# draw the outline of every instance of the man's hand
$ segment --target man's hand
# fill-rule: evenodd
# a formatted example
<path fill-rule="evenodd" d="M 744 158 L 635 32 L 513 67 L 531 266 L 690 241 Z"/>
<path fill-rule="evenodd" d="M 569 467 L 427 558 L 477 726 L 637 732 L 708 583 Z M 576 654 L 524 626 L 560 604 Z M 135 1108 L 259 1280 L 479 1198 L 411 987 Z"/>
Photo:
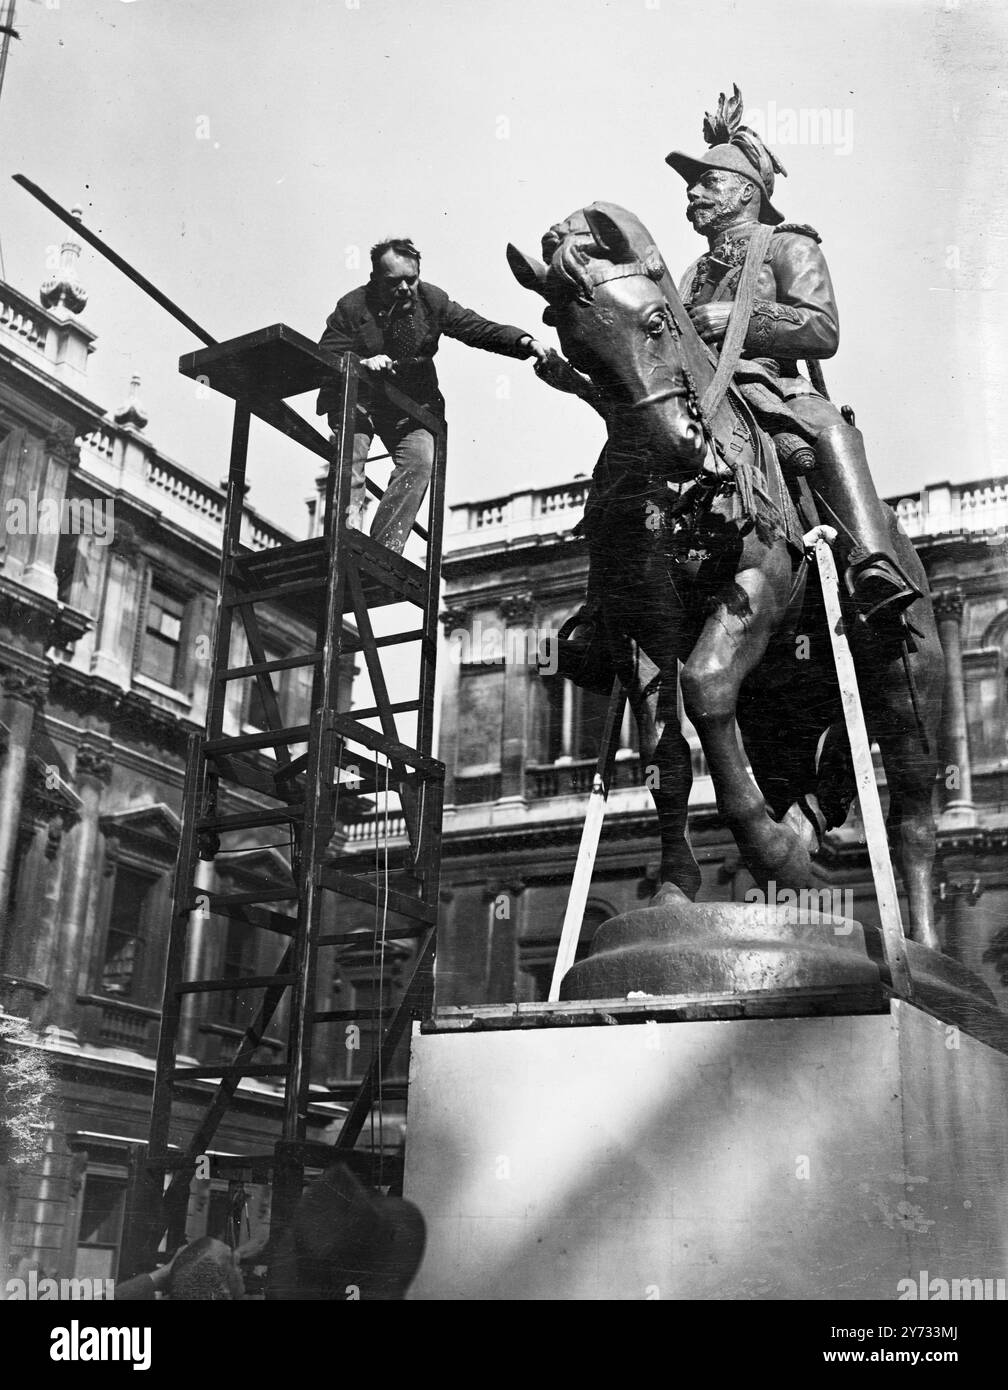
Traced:
<path fill-rule="evenodd" d="M 733 301 L 720 301 L 690 308 L 688 312 L 694 326 L 703 340 L 711 343 L 716 342 L 724 336 L 733 306 Z"/>
<path fill-rule="evenodd" d="M 388 355 L 383 354 L 379 354 L 372 357 L 361 360 L 361 366 L 366 369 L 376 373 L 385 373 L 394 371 L 394 364 L 392 360 Z"/>
<path fill-rule="evenodd" d="M 521 340 L 530 355 L 535 356 L 539 363 L 544 363 L 549 359 L 550 351 L 545 345 L 529 336 Z"/>
<path fill-rule="evenodd" d="M 554 351 L 547 351 L 546 355 L 538 360 L 533 369 L 537 377 L 559 391 L 580 395 L 590 388 L 591 383 L 580 375 L 564 358 Z"/>

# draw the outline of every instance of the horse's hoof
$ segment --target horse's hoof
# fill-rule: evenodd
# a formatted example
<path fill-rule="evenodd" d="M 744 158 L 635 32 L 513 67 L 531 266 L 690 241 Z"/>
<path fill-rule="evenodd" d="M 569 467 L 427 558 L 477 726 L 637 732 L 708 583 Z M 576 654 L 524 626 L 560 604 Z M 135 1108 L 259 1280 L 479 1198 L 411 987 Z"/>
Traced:
<path fill-rule="evenodd" d="M 672 904 L 686 903 L 692 901 L 686 893 L 676 884 L 672 882 L 662 882 L 649 901 L 649 907 L 660 907 Z"/>

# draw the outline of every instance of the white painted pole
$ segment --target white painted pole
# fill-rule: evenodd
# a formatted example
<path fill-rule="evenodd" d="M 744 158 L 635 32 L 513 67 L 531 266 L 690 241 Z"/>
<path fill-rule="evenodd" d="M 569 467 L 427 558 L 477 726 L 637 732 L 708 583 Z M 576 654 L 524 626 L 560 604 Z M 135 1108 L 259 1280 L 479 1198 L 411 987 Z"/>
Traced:
<path fill-rule="evenodd" d="M 626 700 L 626 693 L 619 681 L 614 681 L 595 773 L 584 824 L 548 997 L 549 1002 L 557 1002 L 563 977 L 573 964 L 578 944 L 605 812 L 606 803 Z"/>
<path fill-rule="evenodd" d="M 851 751 L 858 796 L 878 901 L 883 942 L 895 994 L 909 1001 L 913 994 L 900 909 L 868 734 L 859 693 L 855 668 L 841 611 L 838 576 L 831 547 L 837 536 L 836 529 L 818 525 L 803 538 L 807 551 L 815 551 L 845 720 Z"/>

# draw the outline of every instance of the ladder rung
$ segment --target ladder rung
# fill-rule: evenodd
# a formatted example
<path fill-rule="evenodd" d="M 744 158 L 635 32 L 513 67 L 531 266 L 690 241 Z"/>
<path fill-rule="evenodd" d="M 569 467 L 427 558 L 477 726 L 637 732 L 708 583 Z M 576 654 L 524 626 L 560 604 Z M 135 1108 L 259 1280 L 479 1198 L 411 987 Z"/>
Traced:
<path fill-rule="evenodd" d="M 225 1065 L 214 1067 L 191 1066 L 174 1068 L 172 1072 L 172 1081 L 208 1079 L 209 1080 L 235 1076 L 246 1077 L 282 1077 L 286 1075 L 287 1067 L 281 1064 L 247 1064 L 239 1067 Z"/>
<path fill-rule="evenodd" d="M 410 700 L 391 703 L 388 707 L 393 714 L 414 712 L 420 709 L 420 700 Z M 378 707 L 366 707 L 364 708 L 354 708 L 349 711 L 355 718 L 360 719 L 373 718 L 379 716 L 381 712 Z"/>
<path fill-rule="evenodd" d="M 320 593 L 319 580 L 315 577 L 303 580 L 288 582 L 257 590 L 247 590 L 228 595 L 224 600 L 224 606 L 228 608 L 246 606 L 269 601 L 279 600 L 303 593 Z"/>
<path fill-rule="evenodd" d="M 284 781 L 302 772 L 307 767 L 308 754 L 306 753 L 297 756 L 289 763 L 278 769 L 275 775 L 277 782 Z"/>
<path fill-rule="evenodd" d="M 420 603 L 426 590 L 426 572 L 422 567 L 385 547 L 360 531 L 347 532 L 351 550 L 356 551 L 357 565 L 387 588 L 404 589 L 416 589 L 421 594 Z"/>
<path fill-rule="evenodd" d="M 208 893 L 200 895 L 209 898 L 208 911 L 218 911 L 221 905 L 242 906 L 246 904 L 256 905 L 272 901 L 296 901 L 298 897 L 297 887 L 293 886 L 271 889 L 263 889 L 230 894 L 220 894 Z"/>
<path fill-rule="evenodd" d="M 273 986 L 287 986 L 295 983 L 299 978 L 296 973 L 265 975 L 187 982 L 177 986 L 174 992 L 178 995 L 208 992 L 236 992 Z"/>
<path fill-rule="evenodd" d="M 310 1101 L 332 1100 L 337 1101 L 349 1101 L 355 1098 L 360 1089 L 360 1083 L 348 1082 L 317 1090 L 313 1088 L 309 1096 Z M 399 1101 L 407 1099 L 408 1086 L 406 1082 L 387 1082 L 381 1087 L 381 1100 L 386 1101 Z M 377 1105 L 379 1100 L 377 1086 L 373 1094 L 373 1104 Z"/>
<path fill-rule="evenodd" d="M 424 629 L 418 628 L 374 638 L 374 644 L 376 648 L 419 641 L 424 639 L 426 635 Z M 364 645 L 362 641 L 354 641 L 344 634 L 341 643 L 341 653 L 346 654 L 355 653 L 363 650 Z"/>
<path fill-rule="evenodd" d="M 237 679 L 251 677 L 261 673 L 270 673 L 310 665 L 317 665 L 321 663 L 323 654 L 318 651 L 226 669 L 216 678 L 222 683 Z"/>
<path fill-rule="evenodd" d="M 369 940 L 377 940 L 377 934 L 372 927 L 323 934 L 318 938 L 316 944 L 319 948 L 355 942 L 367 944 Z M 386 934 L 386 941 L 392 941 L 419 937 L 430 930 L 430 924 L 425 922 L 415 922 L 396 927 Z"/>
<path fill-rule="evenodd" d="M 198 831 L 213 830 L 224 832 L 295 822 L 302 818 L 304 809 L 303 804 L 299 803 L 283 809 L 265 809 L 261 811 L 231 815 L 201 818 L 197 823 Z"/>
<path fill-rule="evenodd" d="M 210 757 L 281 744 L 295 744 L 307 742 L 310 732 L 310 725 L 305 724 L 285 727 L 241 736 L 226 736 L 205 741 L 203 748 L 204 756 Z"/>
<path fill-rule="evenodd" d="M 394 761 L 398 761 L 423 772 L 427 776 L 438 779 L 444 778 L 444 764 L 396 740 L 390 740 L 380 731 L 372 729 L 356 720 L 352 715 L 341 713 L 334 716 L 333 727 L 335 731 Z"/>
<path fill-rule="evenodd" d="M 391 889 L 380 888 L 373 882 L 325 865 L 319 869 L 319 879 L 322 886 L 328 890 L 341 893 L 373 905 L 382 906 L 387 905 L 388 911 L 427 923 L 434 923 L 437 918 L 437 908 L 415 898 Z"/>
<path fill-rule="evenodd" d="M 297 929 L 298 923 L 297 918 L 252 905 L 243 906 L 218 902 L 209 905 L 208 912 L 263 930 L 270 931 L 285 937 L 292 937 Z M 190 910 L 194 910 L 196 906 L 195 900 Z"/>
<path fill-rule="evenodd" d="M 279 791 L 276 784 L 280 779 L 279 774 L 288 770 L 289 764 L 278 766 L 277 771 L 256 768 L 247 763 L 230 758 L 221 753 L 204 754 L 213 760 L 219 777 L 240 787 L 276 799 L 289 800 L 301 793 L 293 789 Z"/>
<path fill-rule="evenodd" d="M 376 1012 L 362 1009 L 337 1009 L 320 1011 L 312 1014 L 310 1019 L 314 1023 L 324 1023 L 354 1021 L 364 1023 L 374 1020 L 376 1016 Z M 395 1007 L 388 1007 L 377 1011 L 377 1019 L 382 1020 L 393 1017 L 395 1011 Z"/>

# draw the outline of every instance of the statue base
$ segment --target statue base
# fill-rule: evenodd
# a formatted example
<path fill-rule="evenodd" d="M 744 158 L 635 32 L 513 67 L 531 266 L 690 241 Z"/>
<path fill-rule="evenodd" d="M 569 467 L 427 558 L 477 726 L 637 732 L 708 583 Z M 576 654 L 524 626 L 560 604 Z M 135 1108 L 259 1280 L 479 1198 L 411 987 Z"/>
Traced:
<path fill-rule="evenodd" d="M 997 1048 L 913 1005 L 875 995 L 874 1012 L 801 1017 L 717 1015 L 718 999 L 509 1005 L 439 1011 L 433 1024 L 413 1030 L 404 1194 L 422 1209 L 428 1226 L 427 1253 L 409 1297 L 458 1300 L 837 1299 L 1004 1298 L 1008 1230 L 1008 1019 Z M 751 991 L 727 1001 L 737 1007 L 823 994 L 815 989 Z"/>
<path fill-rule="evenodd" d="M 636 909 L 608 920 L 597 929 L 590 954 L 567 971 L 559 991 L 562 1000 L 596 1000 L 644 996 L 774 993 L 815 990 L 835 993 L 839 1005 L 848 994 L 891 985 L 879 930 L 844 917 L 807 908 L 753 903 L 685 902 Z M 950 958 L 908 940 L 906 947 L 916 1003 L 996 1046 L 1005 1036 L 1008 1022 L 983 979 Z"/>

